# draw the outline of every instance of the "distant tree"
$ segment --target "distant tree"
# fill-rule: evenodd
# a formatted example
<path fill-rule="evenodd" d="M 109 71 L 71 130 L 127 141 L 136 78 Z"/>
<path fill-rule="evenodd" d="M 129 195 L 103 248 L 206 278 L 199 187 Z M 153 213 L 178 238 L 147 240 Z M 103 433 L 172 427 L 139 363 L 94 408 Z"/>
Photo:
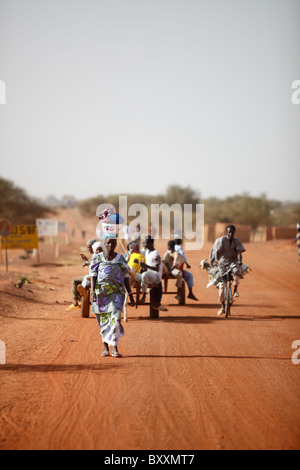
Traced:
<path fill-rule="evenodd" d="M 200 198 L 200 193 L 199 193 L 190 187 L 182 187 L 178 185 L 172 185 L 167 188 L 166 193 L 164 197 L 164 202 L 170 205 L 176 204 L 180 204 L 183 209 L 184 204 L 191 204 L 195 206 L 199 202 Z"/>
<path fill-rule="evenodd" d="M 55 211 L 47 206 L 39 202 L 35 199 L 29 196 L 23 189 L 16 186 L 10 181 L 0 177 L 0 219 L 9 219 L 14 224 L 34 224 L 37 218 L 41 218 L 48 213 L 55 213 Z"/>
<path fill-rule="evenodd" d="M 95 197 L 86 199 L 79 202 L 78 205 L 79 210 L 82 216 L 89 218 L 90 217 L 96 216 L 96 211 L 98 206 L 104 202 L 107 202 L 105 197 L 104 197 L 100 195 Z"/>
<path fill-rule="evenodd" d="M 271 205 L 264 194 L 259 197 L 252 197 L 246 193 L 241 196 L 235 196 L 234 198 L 230 198 L 230 206 L 232 209 L 232 216 L 236 222 L 236 223 L 244 225 L 250 225 L 253 230 L 256 230 L 260 226 L 268 226 L 271 220 L 270 215 L 271 209 Z"/>
<path fill-rule="evenodd" d="M 161 204 L 165 203 L 171 206 L 174 204 L 179 204 L 183 207 L 184 204 L 192 204 L 194 209 L 199 202 L 204 203 L 205 209 L 205 223 L 213 225 L 218 222 L 250 225 L 254 231 L 260 226 L 281 225 L 286 225 L 295 224 L 300 221 L 300 203 L 284 203 L 277 201 L 269 200 L 264 193 L 258 197 L 254 197 L 247 193 L 233 196 L 222 199 L 212 197 L 204 200 L 200 200 L 200 193 L 190 187 L 183 187 L 179 185 L 171 185 L 166 190 L 165 194 L 151 195 L 135 194 L 128 194 L 128 207 L 138 203 L 144 204 L 150 209 L 151 204 Z M 100 195 L 96 197 L 79 202 L 79 208 L 82 214 L 89 217 L 94 216 L 98 205 L 106 202 L 114 205 L 117 211 L 119 210 L 119 195 L 117 194 L 105 197 Z"/>
<path fill-rule="evenodd" d="M 295 225 L 300 222 L 300 203 L 294 202 L 281 202 L 275 201 L 273 204 L 272 216 L 273 224 L 279 226 Z"/>
<path fill-rule="evenodd" d="M 236 195 L 222 200 L 215 198 L 211 198 L 205 201 L 203 201 L 205 206 L 205 222 L 209 224 L 214 224 L 218 222 L 239 224 L 246 225 L 250 225 L 253 230 L 255 230 L 260 226 L 266 226 L 271 224 L 272 220 L 271 213 L 273 205 L 263 194 L 261 197 L 253 197 L 246 193 L 242 195 Z"/>
<path fill-rule="evenodd" d="M 184 188 L 174 185 L 168 188 L 165 194 L 152 195 L 140 194 L 122 194 L 123 196 L 127 196 L 127 200 L 128 208 L 134 204 L 144 204 L 150 209 L 151 204 L 159 204 L 166 203 L 170 205 L 177 203 L 182 205 L 187 204 L 192 204 L 194 205 L 198 203 L 200 198 L 199 194 L 194 190 L 190 188 Z M 81 213 L 85 216 L 89 217 L 95 215 L 97 207 L 105 202 L 114 206 L 117 212 L 119 209 L 119 194 L 113 194 L 105 197 L 101 195 L 81 201 L 79 202 L 78 206 Z"/>
<path fill-rule="evenodd" d="M 213 197 L 211 198 L 205 199 L 201 201 L 204 205 L 204 212 L 205 224 L 213 225 L 218 222 L 221 222 L 220 217 L 220 213 L 222 212 L 220 209 L 222 202 L 220 199 Z"/>

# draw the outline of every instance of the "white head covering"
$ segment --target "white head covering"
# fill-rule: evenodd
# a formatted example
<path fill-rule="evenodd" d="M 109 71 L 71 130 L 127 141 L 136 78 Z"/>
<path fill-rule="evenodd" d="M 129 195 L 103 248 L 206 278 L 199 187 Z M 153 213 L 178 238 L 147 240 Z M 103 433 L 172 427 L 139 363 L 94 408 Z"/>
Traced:
<path fill-rule="evenodd" d="M 104 245 L 102 241 L 98 241 L 94 243 L 92 247 L 94 253 L 95 255 L 96 251 L 99 247 L 103 249 L 104 249 Z"/>

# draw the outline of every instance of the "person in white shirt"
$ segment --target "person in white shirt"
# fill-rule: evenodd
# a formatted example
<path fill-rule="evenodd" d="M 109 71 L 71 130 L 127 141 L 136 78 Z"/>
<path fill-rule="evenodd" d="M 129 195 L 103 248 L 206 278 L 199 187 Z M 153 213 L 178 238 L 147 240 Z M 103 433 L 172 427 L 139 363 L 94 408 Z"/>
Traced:
<path fill-rule="evenodd" d="M 140 266 L 145 271 L 141 274 L 142 292 L 142 297 L 140 301 L 141 303 L 145 303 L 145 299 L 149 283 L 150 284 L 159 286 L 162 280 L 163 268 L 162 261 L 159 253 L 154 247 L 154 241 L 151 236 L 147 236 L 144 241 L 145 255 L 145 263 L 140 261 Z"/>
<path fill-rule="evenodd" d="M 162 292 L 162 282 L 163 266 L 161 257 L 158 251 L 154 247 L 154 239 L 149 235 L 144 239 L 145 257 L 145 262 L 139 262 L 141 267 L 144 272 L 141 274 L 137 274 L 136 279 L 138 278 L 141 282 L 142 290 L 142 297 L 139 302 L 144 305 L 147 291 L 149 285 L 154 285 L 158 287 L 155 290 L 156 301 L 159 305 L 158 309 L 164 311 L 168 310 L 161 304 Z"/>
<path fill-rule="evenodd" d="M 193 292 L 194 282 L 193 274 L 191 272 L 184 270 L 184 279 L 189 289 L 189 293 L 188 298 L 193 300 L 198 301 Z M 183 259 L 188 269 L 192 269 L 188 262 L 182 247 L 183 242 L 182 239 L 177 238 L 174 242 L 175 242 L 175 251 L 179 253 Z"/>

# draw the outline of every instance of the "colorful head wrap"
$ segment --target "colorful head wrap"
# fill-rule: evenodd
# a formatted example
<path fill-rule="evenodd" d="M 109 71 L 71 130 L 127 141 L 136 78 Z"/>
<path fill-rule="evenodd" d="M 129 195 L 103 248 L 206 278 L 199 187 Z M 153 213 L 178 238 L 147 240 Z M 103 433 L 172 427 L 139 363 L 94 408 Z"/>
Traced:
<path fill-rule="evenodd" d="M 102 224 L 103 232 L 103 239 L 110 238 L 118 238 L 119 230 L 120 230 L 120 226 L 123 222 L 123 218 L 117 214 L 112 214 L 105 217 L 105 218 L 101 220 Z"/>

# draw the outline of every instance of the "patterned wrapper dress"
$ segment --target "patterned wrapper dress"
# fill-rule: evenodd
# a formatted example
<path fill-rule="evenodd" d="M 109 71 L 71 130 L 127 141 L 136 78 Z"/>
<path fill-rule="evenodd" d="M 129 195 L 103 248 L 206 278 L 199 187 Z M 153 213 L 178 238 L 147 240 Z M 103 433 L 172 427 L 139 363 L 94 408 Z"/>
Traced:
<path fill-rule="evenodd" d="M 120 337 L 124 336 L 125 334 L 121 321 L 121 315 L 123 308 L 125 297 L 125 286 L 124 282 L 126 277 L 129 277 L 128 270 L 128 266 L 124 258 L 121 254 L 116 254 L 116 257 L 110 261 L 106 260 L 102 252 L 93 258 L 93 264 L 90 268 L 90 275 L 97 277 L 95 292 L 97 296 L 97 305 L 99 313 L 96 313 L 97 320 L 99 325 L 103 342 L 113 346 L 117 346 Z"/>
<path fill-rule="evenodd" d="M 300 233 L 297 233 L 295 240 L 295 241 L 297 244 L 298 256 L 300 262 Z"/>

